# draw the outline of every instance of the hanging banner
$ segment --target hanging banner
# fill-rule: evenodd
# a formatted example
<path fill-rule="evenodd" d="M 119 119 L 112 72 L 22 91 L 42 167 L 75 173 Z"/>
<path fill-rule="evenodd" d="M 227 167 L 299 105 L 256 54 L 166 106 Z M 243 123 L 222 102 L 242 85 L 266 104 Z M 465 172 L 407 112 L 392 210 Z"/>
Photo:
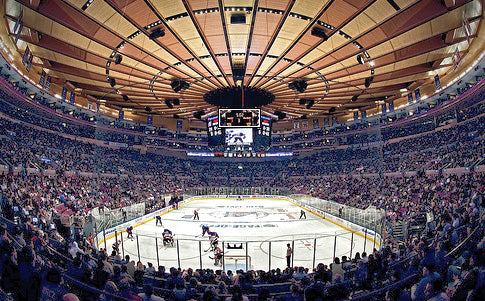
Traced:
<path fill-rule="evenodd" d="M 121 110 L 119 112 L 119 117 L 118 118 L 119 120 L 123 120 L 124 118 L 124 112 L 125 111 Z"/>
<path fill-rule="evenodd" d="M 470 41 L 472 33 L 471 27 L 468 19 L 466 18 L 464 18 L 463 24 L 463 28 L 465 35 L 467 39 L 467 43 L 470 44 Z"/>
<path fill-rule="evenodd" d="M 414 94 L 415 92 L 415 96 L 416 102 L 422 101 L 421 100 L 420 90 L 418 87 L 416 90 L 415 88 Z"/>
<path fill-rule="evenodd" d="M 300 127 L 300 123 L 298 121 L 294 121 L 294 129 L 299 129 Z"/>
<path fill-rule="evenodd" d="M 354 111 L 353 113 L 354 117 L 354 121 L 358 121 L 358 111 Z"/>
<path fill-rule="evenodd" d="M 27 72 L 30 72 L 32 64 L 33 58 L 33 54 L 31 53 L 28 60 L 26 68 Z"/>
<path fill-rule="evenodd" d="M 152 124 L 153 126 L 153 116 L 149 115 L 147 117 L 147 125 L 151 126 Z"/>
<path fill-rule="evenodd" d="M 22 58 L 22 63 L 25 65 L 27 62 L 30 52 L 30 50 L 28 46 L 27 46 L 25 50 L 24 54 Z"/>
<path fill-rule="evenodd" d="M 313 118 L 313 129 L 318 129 L 319 127 L 319 121 L 316 117 L 314 120 Z"/>
<path fill-rule="evenodd" d="M 381 103 L 381 108 L 382 116 L 385 116 L 387 114 L 387 110 L 386 103 L 382 104 Z"/>
<path fill-rule="evenodd" d="M 412 93 L 408 93 L 408 103 L 411 104 L 413 103 L 413 94 Z"/>
<path fill-rule="evenodd" d="M 436 90 L 441 90 L 442 86 L 441 88 L 440 78 L 439 80 L 439 76 L 437 73 L 437 76 L 436 74 L 434 78 L 435 82 Z"/>
<path fill-rule="evenodd" d="M 61 99 L 64 101 L 66 101 L 67 95 L 67 88 L 65 87 L 62 88 Z"/>
<path fill-rule="evenodd" d="M 23 10 L 22 8 L 18 18 L 17 19 L 15 24 L 14 27 L 13 33 L 15 34 L 19 28 L 20 25 L 22 21 L 23 17 Z"/>
<path fill-rule="evenodd" d="M 96 106 L 96 112 L 99 112 L 100 110 L 100 103 L 97 103 Z"/>
<path fill-rule="evenodd" d="M 308 128 L 308 124 L 309 126 L 308 120 L 304 120 L 300 123 L 302 123 L 302 128 L 303 130 L 307 130 Z"/>
<path fill-rule="evenodd" d="M 23 23 L 24 22 L 20 21 L 19 29 L 18 32 L 15 37 L 15 43 L 16 45 L 18 41 L 23 28 Z"/>
<path fill-rule="evenodd" d="M 324 120 L 324 127 L 329 127 L 330 122 L 330 118 L 329 117 L 325 117 Z"/>
<path fill-rule="evenodd" d="M 44 87 L 45 80 L 46 76 L 46 73 L 43 69 L 39 80 L 39 85 L 43 87 Z"/>
<path fill-rule="evenodd" d="M 390 114 L 392 112 L 394 112 L 394 103 L 395 102 L 391 101 L 389 103 L 389 110 Z"/>
<path fill-rule="evenodd" d="M 75 103 L 75 92 L 73 91 L 71 91 L 70 98 L 70 103 L 74 105 Z"/>
<path fill-rule="evenodd" d="M 361 112 L 361 117 L 362 121 L 363 121 L 367 120 L 366 111 L 364 110 L 362 111 Z"/>
<path fill-rule="evenodd" d="M 47 76 L 45 88 L 46 91 L 49 91 L 50 90 L 51 82 L 51 77 L 49 76 Z"/>

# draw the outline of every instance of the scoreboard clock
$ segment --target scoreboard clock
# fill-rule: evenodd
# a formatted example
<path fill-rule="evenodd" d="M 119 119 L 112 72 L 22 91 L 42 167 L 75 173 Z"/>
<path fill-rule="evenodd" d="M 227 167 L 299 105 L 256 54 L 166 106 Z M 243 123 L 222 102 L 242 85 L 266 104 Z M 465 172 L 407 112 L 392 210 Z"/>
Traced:
<path fill-rule="evenodd" d="M 219 109 L 219 127 L 252 127 L 256 128 L 261 126 L 261 109 Z"/>

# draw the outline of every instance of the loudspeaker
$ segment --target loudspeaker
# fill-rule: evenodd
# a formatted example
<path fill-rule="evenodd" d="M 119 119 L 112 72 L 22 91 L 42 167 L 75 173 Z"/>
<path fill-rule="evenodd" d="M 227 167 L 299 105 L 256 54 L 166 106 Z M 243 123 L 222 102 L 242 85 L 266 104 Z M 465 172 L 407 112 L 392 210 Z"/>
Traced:
<path fill-rule="evenodd" d="M 231 16 L 230 23 L 233 24 L 246 24 L 246 15 L 244 14 L 232 14 Z"/>
<path fill-rule="evenodd" d="M 351 102 L 353 102 L 357 101 L 358 95 L 353 95 L 351 99 Z"/>
<path fill-rule="evenodd" d="M 113 78 L 109 78 L 109 82 L 111 87 L 114 87 L 116 84 L 116 80 Z"/>
<path fill-rule="evenodd" d="M 119 54 L 118 53 L 115 57 L 115 61 L 114 59 L 115 64 L 120 64 L 122 61 L 122 56 Z"/>
<path fill-rule="evenodd" d="M 314 104 L 314 100 L 312 99 L 310 99 L 307 104 L 306 107 L 306 109 L 310 109 Z"/>
<path fill-rule="evenodd" d="M 358 54 L 360 55 L 357 55 L 357 62 L 360 64 L 364 64 L 364 60 L 362 55 Z"/>
<path fill-rule="evenodd" d="M 365 87 L 368 88 L 373 80 L 373 77 L 369 77 L 365 79 Z"/>
<path fill-rule="evenodd" d="M 324 40 L 325 42 L 328 38 L 328 37 L 325 32 L 324 29 L 316 26 L 312 28 L 311 35 L 315 36 Z"/>
<path fill-rule="evenodd" d="M 148 113 L 152 112 L 152 108 L 148 106 L 146 106 L 145 109 L 146 112 Z"/>
<path fill-rule="evenodd" d="M 202 119 L 200 118 L 204 115 L 204 111 L 200 110 L 202 111 L 198 111 L 194 113 L 193 114 L 194 118 L 198 119 Z"/>
<path fill-rule="evenodd" d="M 149 34 L 149 38 L 153 40 L 154 39 L 161 37 L 162 37 L 166 34 L 165 33 L 164 29 L 161 28 L 157 28 L 155 29 Z"/>
<path fill-rule="evenodd" d="M 234 81 L 243 80 L 244 78 L 245 72 L 245 68 L 237 67 L 232 68 L 233 76 Z"/>
<path fill-rule="evenodd" d="M 189 88 L 189 83 L 186 82 L 181 80 L 174 80 L 171 82 L 171 86 L 174 91 L 174 92 L 178 93 L 179 91 L 184 90 L 188 88 Z"/>
<path fill-rule="evenodd" d="M 302 93 L 306 90 L 307 86 L 307 84 L 305 80 L 297 80 L 299 81 L 294 81 L 288 84 L 288 87 L 292 90 L 296 90 L 301 93 Z"/>
<path fill-rule="evenodd" d="M 300 105 L 305 105 L 306 101 L 306 99 L 300 99 L 299 102 Z"/>
<path fill-rule="evenodd" d="M 278 120 L 282 120 L 282 119 L 286 118 L 286 113 L 276 110 L 274 113 L 274 115 L 278 116 Z"/>
<path fill-rule="evenodd" d="M 178 98 L 175 98 L 171 100 L 173 104 L 174 105 L 178 105 L 176 106 L 180 105 L 180 102 Z"/>
<path fill-rule="evenodd" d="M 164 101 L 168 108 L 172 109 L 173 107 L 172 103 L 167 99 Z"/>

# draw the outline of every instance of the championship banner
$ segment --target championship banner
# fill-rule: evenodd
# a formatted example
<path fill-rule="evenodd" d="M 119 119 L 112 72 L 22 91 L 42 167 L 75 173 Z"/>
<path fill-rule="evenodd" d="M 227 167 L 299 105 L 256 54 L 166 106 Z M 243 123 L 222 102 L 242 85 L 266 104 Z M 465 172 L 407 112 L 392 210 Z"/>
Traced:
<path fill-rule="evenodd" d="M 46 74 L 46 73 L 43 69 L 39 80 L 39 85 L 43 87 L 45 82 Z"/>
<path fill-rule="evenodd" d="M 417 102 L 421 101 L 420 89 L 418 88 L 417 89 L 416 88 L 414 92 L 415 92 L 416 103 Z"/>
<path fill-rule="evenodd" d="M 45 88 L 46 91 L 49 91 L 50 90 L 51 82 L 51 77 L 49 76 L 47 76 Z"/>
<path fill-rule="evenodd" d="M 299 129 L 300 125 L 301 124 L 297 121 L 294 121 L 294 129 Z"/>
<path fill-rule="evenodd" d="M 437 90 L 441 90 L 442 86 L 441 88 L 440 78 L 439 80 L 439 75 L 437 75 L 439 74 L 435 75 L 434 79 L 435 81 L 435 85 Z"/>
<path fill-rule="evenodd" d="M 381 109 L 383 117 L 385 114 L 386 116 L 387 110 L 386 103 L 382 104 L 381 105 Z"/>
<path fill-rule="evenodd" d="M 362 111 L 361 112 L 361 119 L 364 120 L 362 121 L 367 120 L 367 118 L 366 111 L 364 110 Z"/>
<path fill-rule="evenodd" d="M 408 93 L 408 103 L 411 104 L 413 103 L 413 94 L 412 93 Z"/>
<path fill-rule="evenodd" d="M 18 18 L 17 19 L 15 24 L 14 27 L 13 33 L 15 34 L 21 23 L 23 18 L 23 10 L 22 8 Z"/>
<path fill-rule="evenodd" d="M 326 117 L 324 119 L 324 127 L 329 127 L 330 122 L 330 118 Z"/>
<path fill-rule="evenodd" d="M 452 59 L 454 71 L 456 71 L 458 67 L 461 62 L 462 59 L 459 51 L 458 47 L 456 47 L 454 55 L 453 54 Z"/>
<path fill-rule="evenodd" d="M 30 72 L 32 64 L 33 59 L 33 55 L 31 52 L 27 63 L 27 64 L 26 68 L 27 72 Z"/>
<path fill-rule="evenodd" d="M 18 32 L 15 37 L 15 43 L 16 45 L 19 39 L 20 35 L 20 34 L 22 31 L 23 27 L 23 23 L 24 22 L 20 21 L 19 29 Z"/>
<path fill-rule="evenodd" d="M 124 112 L 125 111 L 121 110 L 119 112 L 119 117 L 118 118 L 119 120 L 123 120 L 124 118 Z"/>
<path fill-rule="evenodd" d="M 64 101 L 66 101 L 67 93 L 67 88 L 65 87 L 62 88 L 61 99 Z"/>
<path fill-rule="evenodd" d="M 147 125 L 151 126 L 152 124 L 153 126 L 153 116 L 149 115 L 147 117 Z"/>
<path fill-rule="evenodd" d="M 74 105 L 75 103 L 75 92 L 73 91 L 71 91 L 70 98 L 70 103 Z"/>
<path fill-rule="evenodd" d="M 316 118 L 314 119 L 313 120 L 313 129 L 318 129 L 319 127 L 318 121 L 319 122 L 317 118 Z"/>
<path fill-rule="evenodd" d="M 358 111 L 354 111 L 353 113 L 354 117 L 354 121 L 358 121 Z"/>
<path fill-rule="evenodd" d="M 468 18 L 464 18 L 463 25 L 464 32 L 467 39 L 468 44 L 470 44 L 470 40 L 471 38 L 472 32 L 470 24 Z"/>
<path fill-rule="evenodd" d="M 182 120 L 177 120 L 177 130 L 180 131 L 182 130 Z"/>
<path fill-rule="evenodd" d="M 27 46 L 25 50 L 24 54 L 22 58 L 22 63 L 25 65 L 27 62 L 30 52 L 30 50 L 28 46 Z"/>
<path fill-rule="evenodd" d="M 308 129 L 308 120 L 304 120 L 300 123 L 302 123 L 302 129 L 304 130 Z"/>
<path fill-rule="evenodd" d="M 97 103 L 96 106 L 96 112 L 99 112 L 100 110 L 100 103 Z"/>
<path fill-rule="evenodd" d="M 390 102 L 389 103 L 389 111 L 390 113 L 394 112 L 394 102 L 392 101 Z"/>

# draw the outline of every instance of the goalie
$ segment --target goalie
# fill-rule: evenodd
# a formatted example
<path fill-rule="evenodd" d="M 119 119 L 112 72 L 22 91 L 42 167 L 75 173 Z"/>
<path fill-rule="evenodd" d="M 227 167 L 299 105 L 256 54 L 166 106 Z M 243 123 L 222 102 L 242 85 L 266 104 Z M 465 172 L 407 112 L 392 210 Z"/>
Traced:
<path fill-rule="evenodd" d="M 164 229 L 163 233 L 162 234 L 163 238 L 163 242 L 164 246 L 171 245 L 169 246 L 173 246 L 174 242 L 172 231 L 171 231 L 168 229 Z"/>

